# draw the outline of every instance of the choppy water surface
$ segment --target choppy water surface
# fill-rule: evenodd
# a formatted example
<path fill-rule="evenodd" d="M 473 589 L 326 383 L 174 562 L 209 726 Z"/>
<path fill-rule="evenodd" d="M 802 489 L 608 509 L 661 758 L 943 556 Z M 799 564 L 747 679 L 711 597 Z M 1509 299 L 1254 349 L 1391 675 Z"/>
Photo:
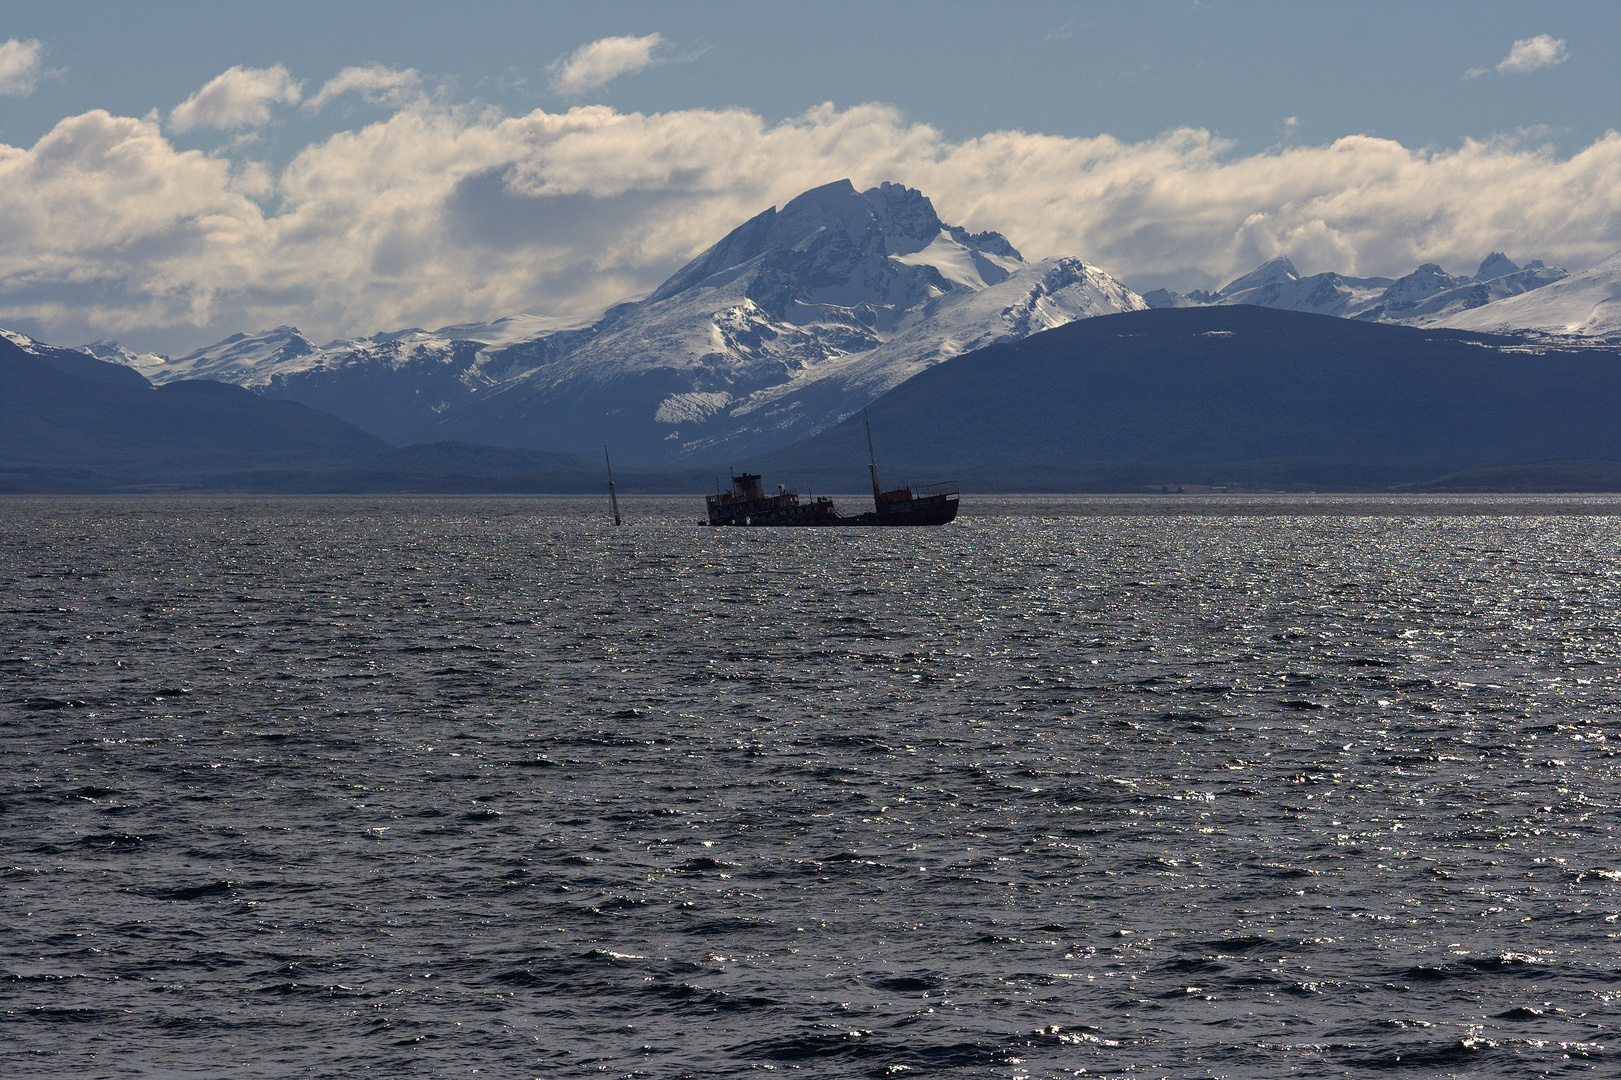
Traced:
<path fill-rule="evenodd" d="M 1621 859 L 1617 649 L 1621 610 L 1621 519 L 1612 503 L 1154 500 L 979 500 L 952 527 L 912 530 L 709 530 L 686 501 L 626 502 L 631 528 L 604 526 L 598 500 L 10 500 L 0 500 L 0 1067 L 5 1077 L 716 1076 L 795 1068 L 818 1076 L 1163 1077 L 1616 1075 Z"/>

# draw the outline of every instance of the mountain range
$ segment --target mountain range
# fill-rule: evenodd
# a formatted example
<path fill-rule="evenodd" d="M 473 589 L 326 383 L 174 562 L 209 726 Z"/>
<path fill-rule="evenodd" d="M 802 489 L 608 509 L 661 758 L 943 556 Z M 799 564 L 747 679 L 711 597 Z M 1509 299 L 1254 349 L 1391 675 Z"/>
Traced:
<path fill-rule="evenodd" d="M 861 192 L 845 180 L 815 188 L 738 226 L 643 298 L 573 319 L 517 315 L 492 322 L 397 330 L 316 345 L 291 325 L 232 337 L 176 359 L 129 353 L 110 340 L 83 347 L 90 354 L 130 365 L 158 384 L 203 379 L 235 383 L 271 399 L 296 401 L 332 413 L 394 444 L 454 441 L 590 454 L 607 444 L 626 465 L 673 467 L 749 457 L 806 438 L 856 413 L 890 389 L 954 356 L 1090 317 L 1149 308 L 1249 305 L 1399 324 L 1603 335 L 1621 331 L 1620 319 L 1592 297 L 1615 297 L 1621 272 L 1607 263 L 1575 277 L 1535 260 L 1523 266 L 1494 251 L 1470 277 L 1451 275 L 1432 262 L 1401 278 L 1301 275 L 1287 257 L 1275 258 L 1214 292 L 1137 294 L 1105 272 L 1073 256 L 1027 262 L 1004 236 L 945 224 L 923 192 L 889 182 Z"/>
<path fill-rule="evenodd" d="M 1437 490 L 1621 490 L 1621 344 L 1577 338 L 1537 338 L 1402 326 L 1244 305 L 1206 305 L 1102 315 L 968 353 L 915 375 L 870 405 L 873 428 L 886 481 L 956 480 L 974 491 L 1169 491 L 1185 484 L 1293 490 L 1385 490 L 1405 484 Z M 208 380 L 182 380 L 158 387 L 124 366 L 7 334 L 0 342 L 0 490 L 124 490 L 154 483 L 240 492 L 601 492 L 604 476 L 599 462 L 567 454 L 445 441 L 396 449 L 333 416 Z M 866 428 L 854 416 L 793 444 L 733 464 L 821 492 L 858 490 L 865 482 Z M 621 490 L 695 492 L 708 488 L 713 469 L 620 469 Z"/>
<path fill-rule="evenodd" d="M 1320 355 L 1428 355 L 1404 332 L 1449 326 L 1521 336 L 1448 339 L 1457 356 L 1559 354 L 1581 341 L 1607 356 L 1621 328 L 1621 252 L 1579 275 L 1493 253 L 1467 278 L 1428 263 L 1402 278 L 1302 277 L 1287 258 L 1274 259 L 1213 292 L 1139 294 L 1077 257 L 1027 261 L 1004 236 L 945 224 L 923 193 L 889 182 L 862 192 L 841 180 L 812 190 L 741 224 L 643 298 L 575 319 L 524 315 L 433 330 L 411 328 L 316 345 L 291 326 L 228 338 L 178 359 L 134 354 L 107 340 L 71 352 L 8 333 L 6 430 L 0 433 L 0 467 L 98 469 L 106 482 L 190 482 L 212 469 L 250 490 L 489 490 L 587 487 L 604 444 L 626 470 L 691 470 L 729 461 L 811 468 L 823 438 L 868 406 L 921 401 L 919 388 L 979 380 L 915 422 L 936 424 L 946 436 L 901 445 L 937 447 L 940 465 L 978 468 L 1115 465 L 1127 460 L 1190 467 L 1193 459 L 1154 457 L 1151 444 L 1133 451 L 1132 431 L 1210 427 L 1197 413 L 1224 396 L 1159 355 L 1138 359 L 1168 379 L 1159 421 L 1147 411 L 1126 427 L 1092 411 L 1096 394 L 1070 380 L 1113 341 L 1066 329 L 1060 340 L 1085 343 L 1027 389 L 1009 385 L 986 360 L 1066 327 L 1133 316 L 1131 333 L 1218 365 L 1239 386 L 1269 360 L 1215 348 L 1204 337 L 1238 334 L 1218 320 L 1192 336 L 1171 333 L 1193 312 L 1274 310 L 1298 317 L 1264 334 L 1245 322 L 1243 339 L 1292 356 L 1299 373 L 1315 370 L 1313 355 L 1286 343 L 1307 340 Z M 1388 439 L 1389 448 L 1321 459 L 1378 468 L 1434 469 L 1502 464 L 1478 445 L 1452 459 Z M 1330 416 L 1333 409 L 1280 371 L 1287 393 L 1252 387 L 1255 415 L 1226 421 L 1257 425 L 1267 409 Z M 1512 415 L 1496 397 L 1499 381 L 1535 377 L 1538 361 L 1455 371 L 1491 408 L 1479 419 Z M 1404 415 L 1403 375 L 1358 361 L 1341 365 L 1387 381 L 1389 415 Z M 1544 457 L 1576 452 L 1551 427 L 1512 423 L 1543 434 L 1520 450 Z M 1274 418 L 1266 426 L 1309 444 L 1322 433 Z M 1090 451 L 1064 432 L 1083 418 Z M 1218 439 L 1208 444 L 1205 465 L 1225 463 Z M 254 405 L 305 405 L 304 413 L 255 409 Z M 1411 392 L 1444 397 L 1443 388 L 1424 383 Z M 984 425 L 993 418 L 1008 431 L 994 437 Z"/>
<path fill-rule="evenodd" d="M 738 226 L 645 297 L 574 319 L 518 315 L 488 323 L 397 330 L 317 345 L 290 326 L 232 337 L 174 360 L 129 354 L 110 341 L 84 347 L 91 354 L 131 365 L 159 384 L 199 378 L 235 383 L 272 399 L 291 400 L 329 411 L 393 443 L 459 441 L 582 453 L 610 443 L 625 463 L 670 467 L 747 457 L 799 440 L 837 423 L 913 376 L 957 355 L 1088 317 L 1154 307 L 1254 305 L 1373 321 L 1504 330 L 1533 327 L 1552 333 L 1614 333 L 1616 318 L 1575 311 L 1592 290 L 1615 292 L 1616 272 L 1599 283 L 1535 261 L 1520 266 L 1501 253 L 1490 253 L 1472 276 L 1453 276 L 1432 262 L 1399 279 L 1321 273 L 1303 277 L 1287 257 L 1275 258 L 1214 292 L 1151 292 L 1141 297 L 1097 267 L 1070 256 L 1029 263 L 1001 234 L 946 225 L 923 193 L 891 182 L 860 192 L 847 179 L 815 188 Z M 1558 284 L 1559 310 L 1523 297 Z"/>
<path fill-rule="evenodd" d="M 455 440 L 585 453 L 610 442 L 625 463 L 671 466 L 737 458 L 785 445 L 843 419 L 924 369 L 987 344 L 1013 340 L 1080 318 L 1146 307 L 1140 297 L 1104 272 L 1073 257 L 1029 262 L 998 232 L 974 233 L 943 223 L 923 193 L 889 182 L 860 193 L 845 180 L 810 190 L 745 222 L 682 268 L 645 298 L 578 319 L 519 317 L 429 331 L 409 329 L 317 346 L 291 327 L 234 337 L 172 361 L 121 356 L 157 383 L 203 378 L 234 382 L 270 398 L 293 400 L 332 412 L 392 442 Z M 100 356 L 120 356 L 115 342 L 92 347 Z"/>
<path fill-rule="evenodd" d="M 1520 266 L 1498 251 L 1486 256 L 1473 276 L 1453 276 L 1436 263 L 1426 263 L 1402 278 L 1348 277 L 1331 271 L 1303 277 L 1287 257 L 1277 257 L 1214 292 L 1177 293 L 1162 289 L 1143 294 L 1150 307 L 1165 308 L 1222 305 L 1251 305 L 1364 320 L 1419 325 L 1456 325 L 1452 319 L 1466 312 L 1548 286 L 1570 276 L 1563 268 L 1544 266 L 1539 259 Z"/>
<path fill-rule="evenodd" d="M 1510 296 L 1490 304 L 1453 314 L 1436 324 L 1461 329 L 1505 333 L 1529 331 L 1559 337 L 1615 338 L 1621 335 L 1621 252 L 1617 252 L 1583 273 L 1566 277 L 1534 292 Z"/>
<path fill-rule="evenodd" d="M 387 443 L 331 415 L 294 402 L 268 400 L 240 387 L 212 381 L 181 381 L 157 388 L 135 370 L 73 350 L 49 346 L 18 334 L 0 331 L 0 490 L 98 490 L 135 485 L 192 482 L 224 470 L 248 468 L 306 469 L 374 457 L 392 450 Z"/>

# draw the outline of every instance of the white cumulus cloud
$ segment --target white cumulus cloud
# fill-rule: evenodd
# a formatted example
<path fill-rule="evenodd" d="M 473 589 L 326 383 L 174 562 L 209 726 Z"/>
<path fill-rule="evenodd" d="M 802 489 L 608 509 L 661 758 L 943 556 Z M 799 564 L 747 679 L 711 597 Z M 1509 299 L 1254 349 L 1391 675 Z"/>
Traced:
<path fill-rule="evenodd" d="M 166 140 L 156 119 L 132 119 L 97 110 L 61 121 L 28 151 L 0 146 L 0 187 L 9 193 L 0 203 L 0 233 L 9 238 L 0 255 L 0 308 L 8 316 L 24 315 L 48 326 L 99 324 L 113 330 L 206 323 L 211 298 L 235 290 L 264 288 L 265 221 L 258 205 L 236 192 L 232 164 L 196 151 L 179 152 Z"/>
<path fill-rule="evenodd" d="M 245 68 L 239 65 L 231 67 L 171 111 L 168 124 L 175 133 L 182 133 L 199 128 L 230 130 L 262 126 L 270 120 L 270 105 L 278 103 L 297 104 L 302 97 L 302 83 L 294 80 L 286 67 L 280 64 L 266 69 Z"/>
<path fill-rule="evenodd" d="M 42 67 L 44 47 L 40 41 L 32 39 L 24 41 L 13 38 L 0 43 L 0 96 L 27 96 L 33 92 L 40 77 L 44 74 Z"/>
<path fill-rule="evenodd" d="M 550 87 L 555 93 L 576 94 L 598 88 L 617 77 L 642 70 L 658 62 L 652 54 L 664 41 L 661 34 L 655 33 L 641 37 L 628 36 L 604 38 L 580 47 L 574 53 L 553 63 L 548 69 L 552 76 Z"/>
<path fill-rule="evenodd" d="M 359 92 L 369 103 L 397 106 L 401 105 L 421 88 L 422 78 L 415 69 L 398 70 L 375 64 L 364 66 L 353 66 L 345 68 L 323 85 L 319 92 L 304 103 L 303 108 L 309 112 L 316 112 L 329 100 L 344 93 Z"/>
<path fill-rule="evenodd" d="M 1519 74 L 1562 63 L 1568 59 L 1566 42 L 1541 33 L 1529 39 L 1516 40 L 1511 48 L 1509 55 L 1497 65 L 1497 72 L 1507 74 Z"/>
<path fill-rule="evenodd" d="M 1563 63 L 1568 59 L 1568 51 L 1566 42 L 1546 34 L 1539 34 L 1530 38 L 1516 40 L 1511 47 L 1509 54 L 1492 69 L 1501 74 L 1522 74 Z M 1473 78 L 1487 73 L 1488 68 L 1473 68 L 1466 73 L 1466 77 Z"/>
<path fill-rule="evenodd" d="M 579 314 L 646 291 L 751 215 L 809 188 L 848 176 L 860 189 L 891 179 L 925 191 L 947 222 L 1005 233 L 1027 258 L 1079 255 L 1139 289 L 1211 287 L 1285 253 L 1304 271 L 1398 276 L 1429 260 L 1465 272 L 1494 250 L 1582 270 L 1621 246 L 1621 134 L 1609 133 L 1567 159 L 1524 141 L 1505 138 L 1434 151 L 1362 135 L 1247 154 L 1197 128 L 1136 142 L 1001 131 L 955 140 L 884 105 L 822 106 L 776 124 L 744 109 L 624 113 L 602 105 L 510 116 L 416 97 L 379 120 L 308 145 L 273 176 L 247 160 L 175 148 L 156 121 L 93 112 L 65 119 L 32 147 L 0 147 L 0 325 L 64 343 L 133 335 L 144 347 L 181 352 L 237 332 L 291 322 L 317 340 L 415 325 L 436 326 L 519 313 Z"/>

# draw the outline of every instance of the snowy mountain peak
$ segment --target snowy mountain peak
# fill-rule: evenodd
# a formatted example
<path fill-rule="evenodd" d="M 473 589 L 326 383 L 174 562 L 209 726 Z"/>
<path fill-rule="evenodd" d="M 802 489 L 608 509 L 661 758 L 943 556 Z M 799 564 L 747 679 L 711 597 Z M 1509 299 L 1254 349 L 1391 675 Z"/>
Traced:
<path fill-rule="evenodd" d="M 14 331 L 0 329 L 0 336 L 25 352 L 33 353 L 40 343 L 28 336 Z"/>
<path fill-rule="evenodd" d="M 169 362 L 169 358 L 165 355 L 152 353 L 138 354 L 133 352 L 111 339 L 102 340 L 81 346 L 76 350 L 105 361 L 124 364 L 148 376 L 164 369 Z"/>
<path fill-rule="evenodd" d="M 219 342 L 167 362 L 160 368 L 164 382 L 182 379 L 216 379 L 222 381 L 243 382 L 238 376 L 245 372 L 317 353 L 317 347 L 300 333 L 296 327 L 284 325 L 253 334 L 240 333 L 234 334 Z"/>
<path fill-rule="evenodd" d="M 975 233 L 941 222 L 930 200 L 918 190 L 888 182 L 859 193 L 848 179 L 816 187 L 745 222 L 674 274 L 647 298 L 646 305 L 658 304 L 698 288 L 723 289 L 746 277 L 746 295 L 772 314 L 785 315 L 794 304 L 849 304 L 867 302 L 905 309 L 964 283 L 979 288 L 1006 275 L 987 267 L 973 276 L 956 272 L 977 253 L 1004 272 L 1024 260 L 1006 239 L 996 232 Z M 928 257 L 916 257 L 927 249 L 932 249 L 949 265 L 940 268 Z"/>
<path fill-rule="evenodd" d="M 191 362 L 209 356 L 232 354 L 240 356 L 279 354 L 283 356 L 304 355 L 314 350 L 315 346 L 294 326 L 284 325 L 253 334 L 241 333 L 234 334 L 213 345 L 178 358 L 177 363 Z"/>
<path fill-rule="evenodd" d="M 1500 252 L 1492 252 L 1482 262 L 1474 277 L 1476 281 L 1484 282 L 1515 273 L 1522 269 L 1504 254 Z"/>
<path fill-rule="evenodd" d="M 863 197 L 872 208 L 874 222 L 885 238 L 887 255 L 902 255 L 914 252 L 932 243 L 945 226 L 938 217 L 931 201 L 918 190 L 888 181 L 864 193 Z"/>
<path fill-rule="evenodd" d="M 425 330 L 417 327 L 334 341 L 317 349 L 292 326 L 231 337 L 164 366 L 156 381 L 210 377 L 331 411 L 393 442 L 458 440 L 579 452 L 612 442 L 616 459 L 649 464 L 725 460 L 782 446 L 850 415 L 899 382 L 964 352 L 1095 315 L 1143 308 L 1143 299 L 1101 270 L 1070 257 L 1028 264 L 1005 236 L 946 224 L 923 192 L 888 181 L 861 192 L 847 179 L 816 187 L 746 220 L 677 271 L 647 297 L 578 319 L 525 316 Z"/>
<path fill-rule="evenodd" d="M 1285 256 L 1279 256 L 1263 264 L 1256 269 L 1230 282 L 1218 291 L 1218 296 L 1229 297 L 1238 293 L 1272 284 L 1298 280 L 1300 276 L 1292 262 Z"/>
<path fill-rule="evenodd" d="M 1451 276 L 1437 263 L 1426 263 L 1400 279 L 1376 277 L 1356 278 L 1329 272 L 1301 278 L 1287 258 L 1276 258 L 1226 285 L 1218 294 L 1195 290 L 1188 295 L 1158 288 L 1142 297 L 1153 308 L 1246 304 L 1365 320 L 1478 328 L 1451 321 L 1454 316 L 1547 286 L 1569 276 L 1562 268 L 1545 266 L 1540 259 L 1518 266 L 1499 251 L 1486 256 L 1474 277 Z M 1514 310 L 1532 311 L 1532 305 Z"/>
<path fill-rule="evenodd" d="M 1488 332 L 1527 330 L 1560 335 L 1602 336 L 1621 335 L 1621 250 L 1582 273 L 1568 274 L 1558 268 L 1528 267 L 1490 283 L 1495 285 L 1533 276 L 1548 280 L 1474 308 L 1448 314 L 1433 325 Z"/>
<path fill-rule="evenodd" d="M 798 248 L 810 243 L 828 230 L 839 229 L 851 243 L 860 245 L 876 225 L 881 229 L 873 203 L 856 191 L 852 183 L 846 179 L 806 191 L 788 202 L 776 215 L 766 241 L 766 247 L 783 248 Z"/>
<path fill-rule="evenodd" d="M 965 246 L 974 248 L 987 254 L 1000 256 L 1023 262 L 1023 257 L 1002 234 L 992 231 L 987 231 L 975 234 L 970 233 L 961 226 L 950 226 L 949 231 L 953 238 Z"/>
<path fill-rule="evenodd" d="M 1391 284 L 1380 299 L 1391 313 L 1398 313 L 1405 307 L 1411 307 L 1424 300 L 1441 292 L 1469 284 L 1473 279 L 1449 275 L 1437 263 L 1425 263 L 1414 271 Z"/>
<path fill-rule="evenodd" d="M 569 402 L 569 418 L 553 421 L 559 427 L 602 424 L 601 417 L 615 416 L 615 444 L 634 460 L 711 460 L 769 449 L 833 424 L 908 377 L 964 352 L 1094 315 L 1142 308 L 1143 300 L 1102 271 L 1069 257 L 1029 265 L 1003 235 L 945 224 L 923 192 L 888 182 L 861 192 L 843 180 L 813 188 L 744 222 L 671 276 L 644 301 L 612 308 L 591 336 L 445 417 L 434 438 L 486 438 L 500 424 L 497 441 L 522 441 L 518 429 L 559 402 Z"/>

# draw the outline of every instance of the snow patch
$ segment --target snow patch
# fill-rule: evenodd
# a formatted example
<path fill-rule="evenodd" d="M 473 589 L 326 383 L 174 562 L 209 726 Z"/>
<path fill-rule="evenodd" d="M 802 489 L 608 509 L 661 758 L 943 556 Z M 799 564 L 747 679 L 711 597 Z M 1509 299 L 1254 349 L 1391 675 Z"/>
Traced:
<path fill-rule="evenodd" d="M 132 352 L 110 338 L 80 346 L 76 350 L 104 361 L 123 364 L 150 378 L 154 373 L 161 372 L 169 362 L 167 356 L 152 353 L 138 354 Z"/>
<path fill-rule="evenodd" d="M 943 229 L 924 249 L 908 254 L 889 256 L 893 261 L 908 266 L 932 266 L 949 282 L 974 290 L 983 289 L 1004 279 L 1010 274 L 1022 268 L 1023 264 L 1016 260 L 979 251 L 956 240 L 947 229 Z"/>
<path fill-rule="evenodd" d="M 33 353 L 35 343 L 34 339 L 12 331 L 0 329 L 0 335 L 24 351 Z"/>
<path fill-rule="evenodd" d="M 725 392 L 689 392 L 670 396 L 661 403 L 654 415 L 655 420 L 666 424 L 698 423 L 724 409 L 734 400 L 732 394 Z"/>
<path fill-rule="evenodd" d="M 475 323 L 446 326 L 434 331 L 431 336 L 440 339 L 460 339 L 477 341 L 493 349 L 528 341 L 562 331 L 583 329 L 601 320 L 601 311 L 585 315 L 549 317 L 524 314 L 504 317 L 489 323 Z"/>

